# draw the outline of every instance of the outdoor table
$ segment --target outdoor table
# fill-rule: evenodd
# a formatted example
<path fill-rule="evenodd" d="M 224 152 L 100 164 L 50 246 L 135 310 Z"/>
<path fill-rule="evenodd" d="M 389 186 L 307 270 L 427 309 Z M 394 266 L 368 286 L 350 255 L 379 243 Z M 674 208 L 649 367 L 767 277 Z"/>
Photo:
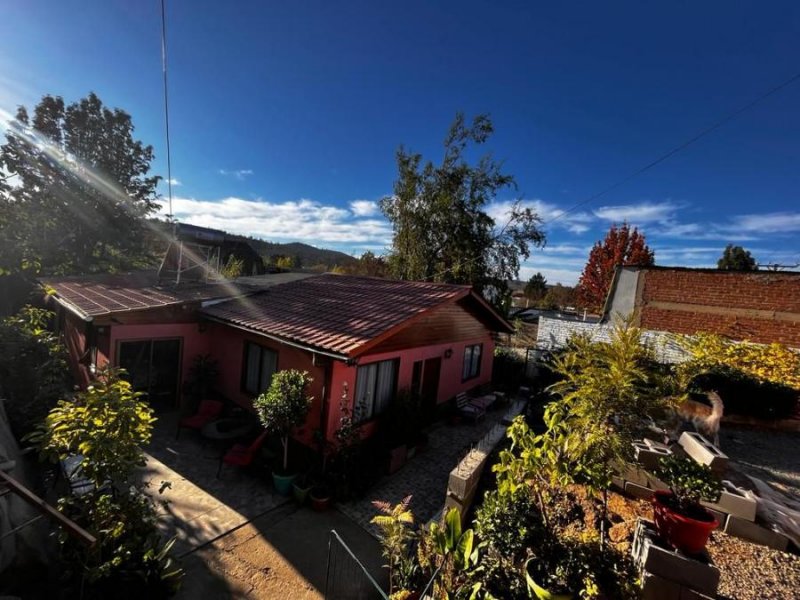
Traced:
<path fill-rule="evenodd" d="M 253 430 L 255 426 L 253 420 L 245 417 L 227 417 L 210 422 L 201 428 L 201 433 L 204 438 L 216 444 L 221 453 L 223 448 L 227 449 L 225 442 L 230 442 L 245 436 Z"/>

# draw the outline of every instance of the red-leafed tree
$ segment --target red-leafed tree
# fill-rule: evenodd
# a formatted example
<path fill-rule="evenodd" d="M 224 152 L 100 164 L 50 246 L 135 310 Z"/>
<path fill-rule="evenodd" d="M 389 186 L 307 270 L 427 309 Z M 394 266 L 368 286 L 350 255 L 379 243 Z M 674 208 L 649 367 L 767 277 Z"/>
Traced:
<path fill-rule="evenodd" d="M 605 302 L 613 275 L 614 270 L 617 265 L 630 266 L 645 266 L 654 264 L 654 252 L 647 246 L 644 234 L 640 233 L 636 227 L 632 229 L 626 222 L 619 226 L 613 225 L 602 243 L 598 241 L 591 250 L 588 261 L 584 269 L 578 284 L 578 300 L 580 305 L 591 310 L 599 311 Z"/>

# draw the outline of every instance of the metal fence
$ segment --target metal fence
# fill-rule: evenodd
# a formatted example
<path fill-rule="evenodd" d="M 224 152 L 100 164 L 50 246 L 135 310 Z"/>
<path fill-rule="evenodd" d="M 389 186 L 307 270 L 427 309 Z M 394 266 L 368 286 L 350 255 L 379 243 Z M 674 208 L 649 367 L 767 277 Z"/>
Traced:
<path fill-rule="evenodd" d="M 329 537 L 328 554 L 324 596 L 326 600 L 366 600 L 373 599 L 388 600 L 388 596 L 353 552 L 335 530 L 331 530 Z"/>

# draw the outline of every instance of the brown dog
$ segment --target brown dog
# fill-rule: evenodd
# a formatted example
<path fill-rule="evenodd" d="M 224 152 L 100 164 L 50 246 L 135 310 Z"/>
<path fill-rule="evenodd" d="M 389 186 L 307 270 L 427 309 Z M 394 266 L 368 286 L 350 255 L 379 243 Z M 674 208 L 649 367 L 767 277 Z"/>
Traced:
<path fill-rule="evenodd" d="M 691 400 L 684 401 L 675 408 L 676 417 L 679 421 L 675 429 L 676 433 L 685 422 L 691 422 L 695 429 L 709 439 L 719 449 L 719 435 L 720 423 L 724 413 L 724 405 L 722 399 L 716 391 L 709 391 L 707 395 L 711 406 Z"/>

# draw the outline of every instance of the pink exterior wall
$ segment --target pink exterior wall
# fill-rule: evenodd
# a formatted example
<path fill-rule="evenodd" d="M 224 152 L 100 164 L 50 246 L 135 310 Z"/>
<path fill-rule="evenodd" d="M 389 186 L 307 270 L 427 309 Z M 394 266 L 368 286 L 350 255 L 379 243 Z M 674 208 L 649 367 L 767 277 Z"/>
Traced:
<path fill-rule="evenodd" d="M 253 397 L 242 390 L 242 379 L 244 356 L 244 343 L 249 341 L 274 350 L 278 355 L 278 370 L 296 369 L 308 372 L 313 380 L 309 390 L 313 400 L 305 426 L 298 430 L 295 437 L 308 445 L 312 445 L 314 431 L 320 428 L 324 403 L 323 394 L 327 393 L 326 384 L 326 368 L 312 365 L 312 353 L 268 339 L 268 338 L 216 323 L 209 323 L 207 331 L 210 342 L 210 352 L 219 362 L 219 376 L 217 388 L 224 397 L 251 410 Z"/>
<path fill-rule="evenodd" d="M 110 330 L 110 338 L 107 345 L 107 355 L 100 349 L 104 346 L 99 343 L 104 334 L 98 332 L 98 347 L 97 366 L 101 367 L 107 364 L 117 365 L 118 342 L 129 341 L 165 338 L 178 338 L 182 339 L 181 360 L 182 373 L 179 381 L 181 386 L 186 379 L 193 360 L 197 355 L 210 353 L 211 338 L 207 332 L 200 332 L 198 323 L 175 323 L 173 324 L 156 324 L 116 325 L 106 326 L 105 331 Z"/>
<path fill-rule="evenodd" d="M 358 363 L 362 365 L 379 361 L 399 358 L 399 365 L 397 390 L 411 387 L 414 362 L 437 357 L 442 358 L 437 402 L 442 404 L 460 393 L 491 382 L 494 348 L 494 343 L 490 334 L 486 336 L 467 341 L 449 343 L 413 348 L 399 351 L 359 357 Z M 333 439 L 333 435 L 338 426 L 341 415 L 340 402 L 346 385 L 348 406 L 352 412 L 358 364 L 349 366 L 343 362 L 335 361 L 331 385 L 331 398 L 328 422 L 327 439 Z M 462 382 L 462 372 L 464 352 L 466 345 L 483 344 L 480 372 L 478 377 Z M 374 424 L 366 423 L 363 432 L 369 436 L 374 429 Z M 452 356 L 448 359 L 443 356 L 448 349 L 452 349 Z"/>

